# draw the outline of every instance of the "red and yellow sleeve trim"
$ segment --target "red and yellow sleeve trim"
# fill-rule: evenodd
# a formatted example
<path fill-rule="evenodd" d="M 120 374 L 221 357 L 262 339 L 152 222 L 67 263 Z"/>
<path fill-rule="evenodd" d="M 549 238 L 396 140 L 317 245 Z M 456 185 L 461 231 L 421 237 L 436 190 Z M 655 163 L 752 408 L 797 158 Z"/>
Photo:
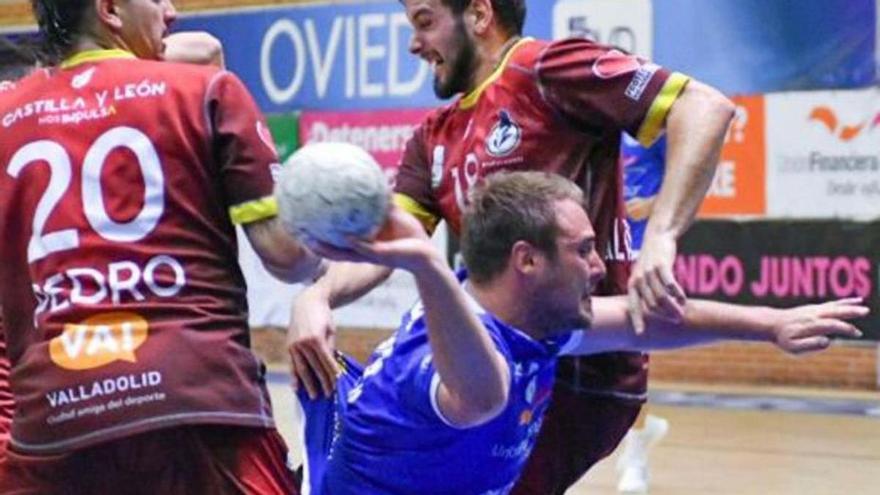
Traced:
<path fill-rule="evenodd" d="M 132 59 L 137 57 L 131 53 L 121 49 L 100 49 L 96 50 L 89 50 L 80 52 L 63 61 L 59 66 L 63 69 L 68 69 L 86 63 L 119 58 L 127 58 Z"/>
<path fill-rule="evenodd" d="M 273 196 L 268 196 L 259 199 L 250 201 L 233 206 L 229 208 L 229 213 L 233 224 L 240 225 L 249 224 L 277 216 L 278 212 L 278 206 L 277 199 Z"/>
<path fill-rule="evenodd" d="M 481 95 L 485 90 L 488 87 L 500 77 L 513 54 L 519 47 L 528 42 L 534 39 L 530 37 L 526 37 L 518 41 L 509 49 L 495 69 L 478 87 L 466 95 L 460 100 L 459 105 L 460 109 L 464 110 L 473 107 L 478 101 Z"/>
<path fill-rule="evenodd" d="M 434 231 L 441 218 L 426 209 L 425 207 L 409 196 L 401 193 L 395 193 L 393 197 L 393 203 L 418 219 L 428 233 L 432 235 Z"/>
<path fill-rule="evenodd" d="M 649 147 L 659 136 L 662 130 L 669 111 L 674 103 L 690 80 L 688 76 L 676 72 L 671 74 L 664 84 L 660 91 L 653 101 L 641 126 L 638 131 L 637 139 L 642 146 Z"/>

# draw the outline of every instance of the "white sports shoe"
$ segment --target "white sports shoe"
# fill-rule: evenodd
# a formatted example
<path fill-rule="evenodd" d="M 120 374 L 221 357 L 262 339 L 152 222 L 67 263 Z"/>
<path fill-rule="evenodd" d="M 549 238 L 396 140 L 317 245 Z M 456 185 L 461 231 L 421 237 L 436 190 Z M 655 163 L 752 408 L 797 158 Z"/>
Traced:
<path fill-rule="evenodd" d="M 621 471 L 617 487 L 618 492 L 622 494 L 647 494 L 648 490 L 649 479 L 647 470 L 647 466 L 642 466 L 632 465 L 626 467 Z"/>
<path fill-rule="evenodd" d="M 640 430 L 632 429 L 628 432 L 624 440 L 623 450 L 617 461 L 617 469 L 620 474 L 617 488 L 619 493 L 628 494 L 647 494 L 649 485 L 648 464 L 648 454 L 651 448 L 667 434 L 669 429 L 669 424 L 666 419 L 649 414 L 646 418 L 644 427 Z"/>

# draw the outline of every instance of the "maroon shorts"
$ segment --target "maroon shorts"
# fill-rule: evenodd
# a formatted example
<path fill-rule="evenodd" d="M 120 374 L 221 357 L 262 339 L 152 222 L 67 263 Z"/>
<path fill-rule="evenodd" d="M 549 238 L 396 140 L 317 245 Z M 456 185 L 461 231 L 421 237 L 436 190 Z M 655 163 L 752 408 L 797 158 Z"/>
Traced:
<path fill-rule="evenodd" d="M 552 401 L 545 416 L 537 442 L 524 470 L 511 495 L 561 495 L 576 482 L 595 464 L 612 453 L 636 419 L 641 408 L 641 402 L 636 400 L 628 401 L 615 398 L 578 394 L 565 385 L 558 385 L 554 388 Z"/>
<path fill-rule="evenodd" d="M 10 448 L 6 465 L 0 465 L 0 493 L 14 495 L 89 495 L 102 493 L 124 495 L 188 495 L 195 494 L 240 495 L 298 495 L 296 477 L 287 467 L 287 449 L 277 430 L 226 426 L 187 426 L 156 431 L 64 454 L 51 456 L 30 456 L 16 453 L 14 447 Z"/>

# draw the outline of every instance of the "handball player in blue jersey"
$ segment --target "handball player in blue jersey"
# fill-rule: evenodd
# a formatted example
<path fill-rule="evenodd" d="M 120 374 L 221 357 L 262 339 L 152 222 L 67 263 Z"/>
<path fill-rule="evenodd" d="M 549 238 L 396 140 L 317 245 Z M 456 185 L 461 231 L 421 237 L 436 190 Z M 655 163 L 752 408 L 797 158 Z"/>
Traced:
<path fill-rule="evenodd" d="M 596 250 L 596 236 L 583 206 L 584 194 L 574 183 L 558 175 L 542 172 L 494 174 L 473 192 L 463 217 L 462 253 L 469 273 L 455 277 L 416 219 L 395 206 L 385 232 L 377 241 L 355 241 L 354 251 L 366 262 L 404 269 L 413 275 L 422 301 L 406 314 L 396 334 L 379 346 L 364 369 L 347 359 L 333 398 L 310 399 L 302 388 L 299 395 L 305 412 L 306 472 L 304 493 L 343 495 L 509 494 L 532 449 L 551 395 L 557 357 L 629 349 L 643 350 L 679 347 L 724 339 L 768 341 L 793 354 L 827 347 L 831 335 L 858 336 L 858 330 L 843 320 L 865 315 L 868 310 L 853 299 L 783 310 L 691 300 L 680 325 L 650 318 L 645 333 L 636 334 L 627 315 L 627 296 L 590 297 L 607 270 Z"/>

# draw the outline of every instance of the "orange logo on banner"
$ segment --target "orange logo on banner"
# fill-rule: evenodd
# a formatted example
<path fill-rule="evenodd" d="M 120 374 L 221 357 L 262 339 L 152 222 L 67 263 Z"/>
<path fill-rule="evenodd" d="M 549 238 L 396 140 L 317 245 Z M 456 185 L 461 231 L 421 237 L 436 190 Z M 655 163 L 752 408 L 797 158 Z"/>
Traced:
<path fill-rule="evenodd" d="M 817 121 L 824 125 L 831 134 L 837 137 L 842 141 L 847 142 L 852 140 L 859 136 L 866 127 L 866 121 L 856 125 L 845 125 L 839 126 L 839 121 L 835 112 L 827 106 L 820 106 L 813 109 L 809 115 L 808 120 Z M 872 129 L 880 123 L 880 113 L 875 118 L 872 125 Z"/>
<path fill-rule="evenodd" d="M 136 362 L 134 351 L 146 341 L 148 334 L 148 323 L 142 316 L 128 312 L 113 312 L 94 316 L 85 320 L 79 324 L 65 324 L 63 332 L 50 341 L 49 351 L 52 361 L 60 367 L 71 370 L 80 370 L 91 369 L 106 365 L 118 360 Z"/>
<path fill-rule="evenodd" d="M 762 215 L 766 212 L 765 133 L 765 106 L 764 97 L 759 95 L 732 98 L 737 107 L 736 114 L 727 133 L 716 175 L 700 210 L 700 216 L 757 215 Z"/>

